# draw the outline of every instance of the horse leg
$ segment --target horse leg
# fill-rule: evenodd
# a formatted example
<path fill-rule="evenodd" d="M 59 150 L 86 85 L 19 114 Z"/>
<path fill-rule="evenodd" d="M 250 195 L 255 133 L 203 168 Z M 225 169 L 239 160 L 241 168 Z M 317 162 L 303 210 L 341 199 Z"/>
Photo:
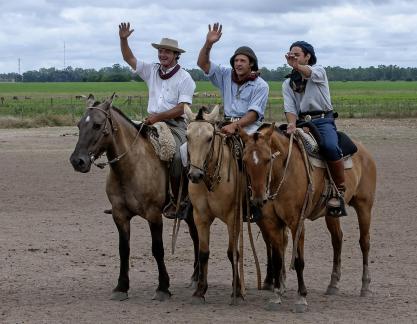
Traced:
<path fill-rule="evenodd" d="M 203 220 L 198 213 L 194 209 L 194 218 L 198 233 L 199 246 L 198 259 L 198 280 L 196 289 L 193 295 L 193 303 L 201 303 L 205 301 L 205 297 L 204 297 L 208 287 L 207 278 L 208 265 L 209 255 L 209 242 L 210 226 L 213 220 Z"/>
<path fill-rule="evenodd" d="M 294 264 L 297 275 L 298 283 L 298 296 L 297 300 L 295 304 L 295 311 L 298 313 L 302 313 L 306 311 L 307 307 L 307 302 L 306 298 L 307 294 L 307 290 L 305 286 L 303 275 L 304 265 L 304 236 L 305 232 L 304 229 L 301 232 L 298 244 L 297 255 Z M 295 238 L 296 229 L 292 233 Z"/>
<path fill-rule="evenodd" d="M 197 286 L 199 271 L 198 259 L 199 251 L 198 231 L 194 221 L 193 214 L 193 210 L 194 209 L 190 208 L 190 212 L 188 213 L 186 218 L 185 220 L 189 228 L 189 232 L 193 242 L 194 252 L 194 261 L 193 266 L 194 270 L 192 275 L 191 277 L 191 281 L 190 285 L 192 288 L 196 288 Z"/>
<path fill-rule="evenodd" d="M 326 224 L 329 231 L 331 235 L 333 250 L 333 267 L 330 282 L 327 289 L 326 294 L 331 295 L 335 295 L 338 291 L 338 284 L 340 280 L 341 276 L 341 257 L 342 245 L 343 233 L 341 229 L 340 224 L 339 218 L 337 218 L 330 216 L 325 216 Z"/>
<path fill-rule="evenodd" d="M 236 265 L 240 264 L 239 263 L 239 253 L 237 249 L 237 244 L 238 240 L 237 239 L 239 235 L 239 228 L 234 228 L 233 224 L 228 224 L 229 241 L 228 246 L 227 254 L 228 258 L 231 263 L 232 267 L 232 278 L 233 276 L 232 285 L 233 289 L 231 294 L 232 300 L 232 304 L 234 304 L 234 288 L 236 284 L 236 298 L 240 298 L 243 299 L 243 296 L 241 292 L 241 287 L 239 275 L 238 266 L 235 270 L 235 265 L 233 253 L 234 248 L 236 252 Z M 236 227 L 239 225 L 236 223 Z"/>
<path fill-rule="evenodd" d="M 129 274 L 128 276 L 129 268 L 130 244 L 130 218 L 125 216 L 114 210 L 113 219 L 117 227 L 119 234 L 119 247 L 120 267 L 120 271 L 117 286 L 113 289 L 111 297 L 112 300 L 117 300 L 121 301 L 128 298 L 129 282 Z"/>
<path fill-rule="evenodd" d="M 269 240 L 266 236 L 262 230 L 261 232 L 266 246 L 267 264 L 266 276 L 265 278 L 262 286 L 262 290 L 268 290 L 273 291 L 274 287 L 273 280 L 273 273 L 272 254 L 272 250 L 270 242 L 269 244 Z"/>
<path fill-rule="evenodd" d="M 155 293 L 152 299 L 155 300 L 163 301 L 171 297 L 172 294 L 169 290 L 170 283 L 169 276 L 167 272 L 164 260 L 164 256 L 163 235 L 163 225 L 161 216 L 156 218 L 156 221 L 153 222 L 149 221 L 148 222 L 150 228 L 152 239 L 152 253 L 157 263 L 159 276 L 158 277 L 159 284 Z"/>
<path fill-rule="evenodd" d="M 355 209 L 357 213 L 359 225 L 360 233 L 360 239 L 359 241 L 363 257 L 363 268 L 362 279 L 361 296 L 364 297 L 368 296 L 371 292 L 370 288 L 369 288 L 371 280 L 368 264 L 368 259 L 370 247 L 370 236 L 369 229 L 370 231 L 371 213 L 371 209 L 372 203 L 365 201 L 359 201 L 359 199 L 355 199 L 352 204 Z"/>

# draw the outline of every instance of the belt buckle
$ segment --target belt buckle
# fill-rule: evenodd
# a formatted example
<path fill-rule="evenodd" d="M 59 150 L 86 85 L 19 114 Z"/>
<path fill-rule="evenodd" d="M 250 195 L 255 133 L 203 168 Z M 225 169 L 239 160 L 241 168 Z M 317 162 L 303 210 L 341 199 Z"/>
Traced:
<path fill-rule="evenodd" d="M 311 121 L 312 119 L 311 115 L 305 115 L 304 120 L 307 121 Z"/>

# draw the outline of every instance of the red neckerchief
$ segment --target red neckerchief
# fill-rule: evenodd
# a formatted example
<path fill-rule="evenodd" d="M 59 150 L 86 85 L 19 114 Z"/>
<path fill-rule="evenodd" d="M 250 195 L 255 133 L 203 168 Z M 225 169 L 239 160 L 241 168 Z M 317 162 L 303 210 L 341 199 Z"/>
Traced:
<path fill-rule="evenodd" d="M 158 70 L 159 75 L 161 79 L 166 80 L 170 78 L 180 69 L 180 65 L 178 64 L 168 73 L 163 73 L 161 69 L 161 64 Z"/>
<path fill-rule="evenodd" d="M 241 80 L 238 79 L 237 73 L 236 73 L 234 69 L 232 72 L 232 78 L 233 82 L 238 83 L 236 84 L 241 85 L 247 82 L 248 81 L 254 81 L 260 74 L 261 73 L 252 71 L 245 79 Z"/>

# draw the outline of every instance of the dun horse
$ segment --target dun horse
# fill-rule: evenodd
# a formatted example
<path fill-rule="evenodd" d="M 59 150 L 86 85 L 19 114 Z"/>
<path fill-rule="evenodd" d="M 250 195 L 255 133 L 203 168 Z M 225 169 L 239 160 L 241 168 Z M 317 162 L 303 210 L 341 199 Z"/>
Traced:
<path fill-rule="evenodd" d="M 233 279 L 232 284 L 237 297 L 242 297 L 238 269 L 234 267 L 240 256 L 235 249 L 236 259 L 233 258 L 233 251 L 236 247 L 238 236 L 240 232 L 240 215 L 237 214 L 242 206 L 240 201 L 245 195 L 245 189 L 242 172 L 240 172 L 231 148 L 227 143 L 228 139 L 218 130 L 216 123 L 219 112 L 219 106 L 214 107 L 210 114 L 204 114 L 202 108 L 196 116 L 186 105 L 185 112 L 190 121 L 187 131 L 189 162 L 189 196 L 194 208 L 194 219 L 197 227 L 199 240 L 199 277 L 197 287 L 193 295 L 196 301 L 202 302 L 208 287 L 207 277 L 209 254 L 209 243 L 210 227 L 215 218 L 218 218 L 227 225 L 228 233 L 228 244 L 227 255 L 232 265 Z M 272 258 L 268 242 L 266 242 L 268 251 L 267 256 L 268 260 L 267 273 L 262 289 L 270 289 L 274 280 Z M 285 279 L 285 273 L 276 279 L 281 281 L 281 285 Z M 262 233 L 265 240 L 266 234 Z"/>
<path fill-rule="evenodd" d="M 118 109 L 112 106 L 113 95 L 110 99 L 102 103 L 95 101 L 91 94 L 87 101 L 87 109 L 84 115 L 78 123 L 79 133 L 79 138 L 74 151 L 70 157 L 70 161 L 76 171 L 85 173 L 90 171 L 91 165 L 101 154 L 106 153 L 110 170 L 107 178 L 106 192 L 112 206 L 112 214 L 119 233 L 120 274 L 117 285 L 112 292 L 112 299 L 121 300 L 128 298 L 129 280 L 130 230 L 130 221 L 136 214 L 148 221 L 152 238 L 152 253 L 157 263 L 159 283 L 153 299 L 164 300 L 171 296 L 169 289 L 169 279 L 164 260 L 162 210 L 167 200 L 168 169 L 166 164 L 158 158 L 151 144 L 144 134 L 147 126 L 142 124 L 140 129 Z M 193 281 L 197 280 L 197 263 L 198 241 L 197 232 L 191 216 L 187 221 L 194 244 L 195 258 Z"/>
<path fill-rule="evenodd" d="M 240 129 L 240 135 L 245 143 L 244 160 L 251 186 L 252 194 L 251 198 L 253 202 L 263 207 L 263 219 L 257 224 L 263 227 L 277 227 L 266 231 L 271 233 L 275 230 L 276 234 L 270 237 L 273 250 L 278 258 L 284 258 L 285 251 L 282 247 L 282 229 L 287 227 L 291 230 L 294 241 L 307 195 L 308 185 L 308 175 L 301 151 L 296 145 L 293 146 L 291 156 L 289 156 L 290 140 L 280 131 L 275 129 L 274 124 L 250 136 Z M 370 245 L 370 231 L 371 211 L 374 200 L 376 185 L 376 165 L 370 154 L 361 143 L 355 142 L 358 149 L 357 153 L 352 156 L 353 168 L 345 170 L 347 188 L 345 198 L 347 203 L 356 209 L 360 232 L 360 245 L 363 257 L 363 267 L 361 296 L 365 296 L 369 293 L 370 275 L 368 267 L 368 257 Z M 321 196 L 325 187 L 325 169 L 315 168 L 311 175 L 313 191 L 303 217 L 313 220 L 325 215 L 327 227 L 331 234 L 333 249 L 333 267 L 330 283 L 327 290 L 327 294 L 334 294 L 339 290 L 337 286 L 341 276 L 341 254 L 343 234 L 340 225 L 339 219 L 326 215 L 325 203 Z M 306 300 L 307 290 L 305 286 L 303 277 L 304 261 L 304 230 L 301 226 L 299 238 L 294 265 L 297 273 L 299 297 L 295 305 L 300 311 L 304 311 L 307 304 Z M 276 296 L 274 302 L 281 303 L 280 281 L 275 281 L 278 285 L 275 290 Z M 279 271 L 280 262 L 276 262 Z M 286 170 L 287 158 L 289 162 Z"/>

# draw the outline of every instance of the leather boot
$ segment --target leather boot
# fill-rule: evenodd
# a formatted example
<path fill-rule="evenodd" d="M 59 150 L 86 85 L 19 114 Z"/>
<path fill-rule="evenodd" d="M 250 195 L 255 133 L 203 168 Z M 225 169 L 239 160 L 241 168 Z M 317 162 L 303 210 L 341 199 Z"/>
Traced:
<path fill-rule="evenodd" d="M 330 173 L 335 184 L 337 188 L 338 192 L 337 196 L 333 197 L 328 200 L 327 204 L 329 215 L 336 217 L 347 216 L 345 205 L 344 194 L 346 189 L 345 184 L 344 163 L 342 159 L 335 161 L 327 161 Z"/>

